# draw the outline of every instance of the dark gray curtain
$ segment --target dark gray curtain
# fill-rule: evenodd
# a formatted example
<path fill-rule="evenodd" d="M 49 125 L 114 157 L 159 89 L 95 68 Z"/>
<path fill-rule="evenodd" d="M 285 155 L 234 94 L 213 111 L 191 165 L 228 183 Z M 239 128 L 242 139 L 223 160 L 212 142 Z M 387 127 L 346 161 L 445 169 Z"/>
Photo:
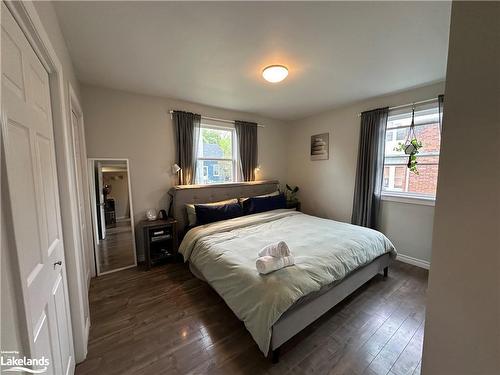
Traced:
<path fill-rule="evenodd" d="M 196 161 L 198 148 L 198 144 L 200 131 L 201 115 L 188 112 L 174 111 L 173 116 L 174 131 L 176 151 L 176 162 L 182 170 L 179 173 L 179 184 L 183 185 L 195 183 L 196 169 Z"/>
<path fill-rule="evenodd" d="M 257 124 L 243 121 L 235 121 L 235 126 L 238 145 L 238 150 L 241 167 L 242 175 L 244 181 L 255 181 L 255 168 L 257 167 L 258 159 L 257 134 Z"/>
<path fill-rule="evenodd" d="M 361 113 L 361 126 L 358 155 L 358 159 L 352 216 L 351 221 L 354 224 L 377 229 L 383 174 L 384 159 L 385 135 L 389 108 L 387 107 Z"/>
<path fill-rule="evenodd" d="M 444 94 L 443 96 L 442 94 L 438 96 L 439 117 L 439 122 L 440 132 L 442 132 L 442 122 L 443 116 L 444 98 Z"/>

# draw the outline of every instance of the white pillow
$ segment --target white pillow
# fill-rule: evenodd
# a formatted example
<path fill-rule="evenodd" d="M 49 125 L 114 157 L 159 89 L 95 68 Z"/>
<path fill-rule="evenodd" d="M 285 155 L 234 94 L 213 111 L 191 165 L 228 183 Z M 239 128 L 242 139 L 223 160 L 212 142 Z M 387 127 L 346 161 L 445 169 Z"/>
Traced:
<path fill-rule="evenodd" d="M 196 210 L 195 209 L 195 204 L 186 204 L 186 209 L 188 220 L 188 225 L 191 226 L 195 226 L 197 222 Z M 210 205 L 215 205 L 213 206 L 220 205 L 238 203 L 238 199 L 234 198 L 235 199 L 232 199 L 221 201 L 210 203 L 201 203 L 199 204 Z"/>

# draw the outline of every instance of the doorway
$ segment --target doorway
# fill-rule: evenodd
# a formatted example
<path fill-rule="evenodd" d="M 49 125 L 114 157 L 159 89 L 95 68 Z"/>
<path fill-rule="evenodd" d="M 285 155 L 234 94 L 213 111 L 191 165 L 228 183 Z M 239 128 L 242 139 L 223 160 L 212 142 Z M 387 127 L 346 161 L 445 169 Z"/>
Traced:
<path fill-rule="evenodd" d="M 91 204 L 94 232 L 94 244 L 97 273 L 99 275 L 137 266 L 133 212 L 131 196 L 129 163 L 127 159 L 89 159 L 89 177 L 92 200 Z"/>

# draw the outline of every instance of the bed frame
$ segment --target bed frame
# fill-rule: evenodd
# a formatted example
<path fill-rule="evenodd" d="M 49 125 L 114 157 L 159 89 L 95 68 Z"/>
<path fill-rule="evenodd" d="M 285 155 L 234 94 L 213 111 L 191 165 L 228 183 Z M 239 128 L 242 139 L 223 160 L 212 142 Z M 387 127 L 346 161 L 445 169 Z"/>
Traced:
<path fill-rule="evenodd" d="M 358 269 L 339 281 L 326 286 L 312 295 L 306 296 L 298 301 L 287 310 L 273 326 L 270 347 L 270 356 L 274 364 L 279 361 L 279 349 L 284 343 L 301 331 L 336 305 L 372 278 L 378 274 L 383 274 L 386 278 L 388 274 L 388 267 L 391 261 L 390 254 L 384 254 L 365 266 Z M 195 203 L 206 203 L 235 198 L 260 195 L 276 191 L 279 185 L 277 180 L 207 185 L 181 185 L 171 188 L 169 192 L 172 198 L 170 214 L 177 220 L 178 237 L 182 238 L 185 232 L 187 221 L 187 215 L 184 204 Z M 194 276 L 205 281 L 200 272 L 190 262 L 189 267 Z"/>

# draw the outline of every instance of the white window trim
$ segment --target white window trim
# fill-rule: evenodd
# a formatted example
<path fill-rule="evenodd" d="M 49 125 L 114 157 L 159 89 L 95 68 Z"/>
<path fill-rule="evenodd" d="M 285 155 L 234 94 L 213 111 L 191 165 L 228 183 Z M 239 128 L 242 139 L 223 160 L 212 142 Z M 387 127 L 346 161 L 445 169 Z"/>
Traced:
<path fill-rule="evenodd" d="M 224 161 L 228 161 L 232 162 L 233 174 L 233 181 L 227 182 L 228 183 L 236 183 L 241 181 L 240 171 L 238 158 L 238 154 L 236 132 L 234 125 L 229 125 L 225 123 L 219 122 L 215 120 L 202 120 L 202 123 L 200 125 L 200 133 L 202 128 L 210 129 L 231 131 L 231 139 L 233 148 L 232 153 L 233 159 L 223 158 L 213 158 L 197 157 L 196 161 L 201 160 L 209 160 Z M 213 185 L 213 184 L 201 182 L 198 181 L 197 184 L 208 185 Z"/>
<path fill-rule="evenodd" d="M 212 161 L 233 161 L 233 159 L 225 158 L 207 157 L 198 157 L 197 160 L 200 160 L 205 161 L 203 160 Z"/>
<path fill-rule="evenodd" d="M 381 195 L 381 200 L 386 201 L 418 205 L 435 206 L 435 197 L 429 196 L 429 197 L 421 195 L 414 195 L 407 193 L 403 193 L 383 191 Z"/>

